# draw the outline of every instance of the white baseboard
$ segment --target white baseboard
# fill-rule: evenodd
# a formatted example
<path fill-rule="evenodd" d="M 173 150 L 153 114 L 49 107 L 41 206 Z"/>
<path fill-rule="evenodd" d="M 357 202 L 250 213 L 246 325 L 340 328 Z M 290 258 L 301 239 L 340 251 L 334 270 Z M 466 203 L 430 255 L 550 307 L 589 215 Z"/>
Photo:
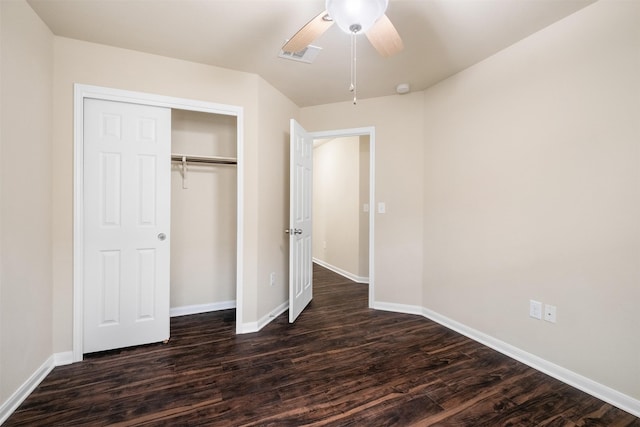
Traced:
<path fill-rule="evenodd" d="M 11 395 L 7 401 L 3 402 L 0 406 L 0 425 L 2 425 L 6 420 L 46 377 L 55 366 L 60 366 L 73 363 L 73 351 L 57 353 L 50 356 L 29 378 L 22 386 Z M 172 317 L 236 308 L 236 301 L 228 301 L 224 302 L 178 307 L 170 309 L 170 314 Z M 237 328 L 237 333 L 247 333 L 256 332 L 260 330 L 289 308 L 289 303 L 286 301 L 256 322 L 246 323 Z"/>
<path fill-rule="evenodd" d="M 236 303 L 235 299 L 230 301 L 227 301 L 195 305 L 176 307 L 170 309 L 170 317 L 175 317 L 187 315 L 197 314 L 216 311 L 224 310 L 236 308 Z"/>
<path fill-rule="evenodd" d="M 72 364 L 74 361 L 73 356 L 73 352 L 71 351 L 67 351 L 69 352 L 56 353 L 55 352 L 53 356 L 54 358 L 54 362 L 55 366 L 62 366 Z"/>
<path fill-rule="evenodd" d="M 386 311 L 408 314 L 423 315 L 423 308 L 420 306 L 407 305 L 403 304 L 390 303 L 375 301 L 371 304 L 371 308 L 379 310 Z"/>
<path fill-rule="evenodd" d="M 518 348 L 439 314 L 428 309 L 422 308 L 423 316 L 491 348 L 578 389 L 636 416 L 640 418 L 640 401 L 604 385 Z M 387 307 L 394 306 L 387 303 Z M 408 311 L 398 310 L 404 313 Z"/>
<path fill-rule="evenodd" d="M 236 334 L 242 334 L 253 333 L 259 331 L 258 326 L 258 322 L 251 322 L 239 323 L 240 322 L 236 323 Z"/>
<path fill-rule="evenodd" d="M 289 301 L 287 300 L 275 309 L 268 314 L 262 317 L 258 322 L 258 330 L 262 329 L 280 315 L 289 309 Z"/>
<path fill-rule="evenodd" d="M 463 335 L 559 380 L 640 418 L 640 400 L 636 399 L 548 361 L 430 310 L 418 306 L 380 302 L 373 302 L 372 308 L 380 310 L 421 315 Z M 0 425 L 4 423 L 9 417 L 55 367 L 73 363 L 73 353 L 69 351 L 51 355 L 7 400 L 0 405 Z M 237 327 L 237 333 L 247 333 L 256 332 L 260 330 L 288 309 L 288 300 L 256 322 L 245 323 Z M 216 307 L 212 310 L 211 304 L 184 307 L 180 307 L 179 314 L 170 314 L 176 316 L 226 309 L 235 307 L 235 300 L 232 306 L 228 306 L 229 302 L 212 304 Z"/>
<path fill-rule="evenodd" d="M 289 301 L 287 300 L 269 313 L 261 318 L 256 322 L 248 322 L 241 324 L 237 324 L 236 333 L 241 334 L 258 332 L 276 318 L 283 313 L 288 310 L 289 306 Z"/>
<path fill-rule="evenodd" d="M 313 262 L 338 274 L 357 283 L 369 284 L 369 278 L 355 275 L 351 273 L 316 258 L 313 258 Z"/>
<path fill-rule="evenodd" d="M 640 401 L 604 385 L 518 348 L 430 310 L 419 306 L 374 301 L 372 305 L 374 309 L 408 314 L 421 315 L 465 336 L 529 366 L 608 403 L 634 415 L 640 418 Z"/>
<path fill-rule="evenodd" d="M 0 424 L 1 426 L 19 406 L 33 391 L 51 371 L 55 366 L 55 358 L 52 354 L 18 389 L 0 406 Z"/>
<path fill-rule="evenodd" d="M 0 405 L 0 425 L 2 425 L 19 406 L 47 376 L 56 366 L 61 366 L 73 363 L 73 351 L 67 351 L 69 352 L 55 353 L 48 358 L 7 400 Z"/>

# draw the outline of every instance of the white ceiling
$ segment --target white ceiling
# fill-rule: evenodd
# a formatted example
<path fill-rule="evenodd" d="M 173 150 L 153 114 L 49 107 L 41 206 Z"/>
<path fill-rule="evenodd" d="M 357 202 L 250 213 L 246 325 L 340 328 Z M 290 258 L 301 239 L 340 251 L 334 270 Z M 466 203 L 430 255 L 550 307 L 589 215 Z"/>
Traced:
<path fill-rule="evenodd" d="M 280 46 L 303 25 L 325 8 L 325 0 L 27 0 L 34 10 L 56 35 L 151 53 L 258 74 L 301 107 L 349 100 L 350 50 L 349 36 L 334 25 L 313 44 L 321 47 L 322 51 L 312 65 L 278 58 Z M 452 75 L 594 2 L 596 0 L 390 0 L 387 15 L 394 24 L 405 44 L 405 51 L 387 59 L 379 57 L 364 36 L 358 38 L 358 95 L 359 99 L 393 94 L 398 83 L 409 83 L 412 90 L 422 90 Z"/>

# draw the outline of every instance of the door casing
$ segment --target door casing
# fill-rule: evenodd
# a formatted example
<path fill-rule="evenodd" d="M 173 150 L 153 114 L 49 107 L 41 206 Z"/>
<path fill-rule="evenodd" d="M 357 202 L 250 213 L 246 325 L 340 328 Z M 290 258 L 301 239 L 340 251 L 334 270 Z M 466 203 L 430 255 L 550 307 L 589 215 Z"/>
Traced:
<path fill-rule="evenodd" d="M 243 297 L 242 285 L 243 281 L 243 186 L 243 108 L 241 107 L 188 99 L 81 84 L 74 84 L 74 158 L 73 233 L 73 316 L 72 361 L 77 362 L 83 360 L 83 280 L 84 226 L 83 209 L 84 167 L 83 163 L 84 151 L 84 100 L 88 98 L 145 105 L 158 106 L 176 109 L 235 116 L 237 129 L 237 235 L 236 300 L 236 319 L 242 319 Z M 241 322 L 236 321 L 237 329 L 241 328 Z"/>

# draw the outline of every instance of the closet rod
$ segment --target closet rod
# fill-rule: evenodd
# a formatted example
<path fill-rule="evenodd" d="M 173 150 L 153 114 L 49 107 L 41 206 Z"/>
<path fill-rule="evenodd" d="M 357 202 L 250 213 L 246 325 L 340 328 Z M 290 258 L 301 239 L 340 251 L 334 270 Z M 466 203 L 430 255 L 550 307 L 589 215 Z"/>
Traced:
<path fill-rule="evenodd" d="M 182 162 L 184 156 L 187 163 L 199 163 L 222 164 L 228 164 L 233 165 L 237 164 L 237 159 L 233 158 L 226 157 L 210 156 L 198 156 L 177 154 L 171 153 L 171 160 L 174 161 Z"/>

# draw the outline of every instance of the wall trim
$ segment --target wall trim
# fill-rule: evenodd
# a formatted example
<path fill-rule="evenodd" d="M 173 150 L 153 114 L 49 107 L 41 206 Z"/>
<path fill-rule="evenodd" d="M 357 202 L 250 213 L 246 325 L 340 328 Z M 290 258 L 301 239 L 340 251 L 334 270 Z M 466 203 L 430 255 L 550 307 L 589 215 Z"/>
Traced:
<path fill-rule="evenodd" d="M 635 416 L 640 418 L 640 400 L 634 398 L 553 363 L 534 355 L 431 310 L 419 306 L 381 302 L 374 302 L 372 308 L 379 310 L 395 312 L 422 316 L 531 367 L 623 410 Z M 74 355 L 72 351 L 52 354 L 0 407 L 0 425 L 6 421 L 9 417 L 55 367 L 74 363 Z M 250 333 L 259 331 L 288 309 L 290 304 L 286 301 L 256 322 L 243 323 L 236 328 L 244 333 Z M 229 302 L 180 307 L 176 309 L 210 306 L 216 304 L 232 303 Z M 174 314 L 178 316 L 184 314 Z"/>
<path fill-rule="evenodd" d="M 370 279 L 367 277 L 358 276 L 345 270 L 339 268 L 317 258 L 313 257 L 313 262 L 338 274 L 348 279 L 357 283 L 368 284 Z"/>
<path fill-rule="evenodd" d="M 287 300 L 281 304 L 269 313 L 261 318 L 257 323 L 258 325 L 258 330 L 260 330 L 270 323 L 283 313 L 289 309 L 289 301 Z"/>
<path fill-rule="evenodd" d="M 0 406 L 0 425 L 2 425 L 15 411 L 19 406 L 34 390 L 44 379 L 51 371 L 55 366 L 55 359 L 54 355 L 50 355 L 41 366 L 37 368 L 27 380 Z"/>
<path fill-rule="evenodd" d="M 289 301 L 287 300 L 281 304 L 273 310 L 255 322 L 247 322 L 237 326 L 242 331 L 237 333 L 253 333 L 259 331 L 289 309 Z"/>
<path fill-rule="evenodd" d="M 48 357 L 46 361 L 38 368 L 32 374 L 8 399 L 0 405 L 0 425 L 3 424 L 46 377 L 55 367 L 67 365 L 74 363 L 72 351 L 67 351 L 65 352 L 55 353 Z"/>
<path fill-rule="evenodd" d="M 393 303 L 382 302 L 376 301 L 371 308 L 379 310 L 400 313 L 416 315 L 423 315 L 423 311 L 424 309 L 420 306 L 409 305 Z"/>
<path fill-rule="evenodd" d="M 613 389 L 523 350 L 491 336 L 481 332 L 426 308 L 422 308 L 422 315 L 427 318 L 467 337 L 531 367 L 597 398 L 621 409 L 635 416 L 640 417 L 640 401 Z"/>
<path fill-rule="evenodd" d="M 174 317 L 218 311 L 236 308 L 236 300 L 230 300 L 228 301 L 216 302 L 210 303 L 193 305 L 185 306 L 174 307 L 170 309 L 170 317 Z"/>
<path fill-rule="evenodd" d="M 236 333 L 239 334 L 244 334 L 258 332 L 259 330 L 258 326 L 258 322 L 254 322 L 248 322 L 240 323 L 238 322 L 236 326 Z"/>
<path fill-rule="evenodd" d="M 74 363 L 73 355 L 73 351 L 68 351 L 64 352 L 56 353 L 53 354 L 54 360 L 54 364 L 57 368 L 57 366 L 61 366 L 68 365 Z"/>
<path fill-rule="evenodd" d="M 375 302 L 372 308 L 380 310 L 407 314 L 420 315 L 503 354 L 584 392 L 631 414 L 640 418 L 640 400 L 634 398 L 558 365 L 463 324 L 426 308 L 418 306 L 383 302 Z"/>

